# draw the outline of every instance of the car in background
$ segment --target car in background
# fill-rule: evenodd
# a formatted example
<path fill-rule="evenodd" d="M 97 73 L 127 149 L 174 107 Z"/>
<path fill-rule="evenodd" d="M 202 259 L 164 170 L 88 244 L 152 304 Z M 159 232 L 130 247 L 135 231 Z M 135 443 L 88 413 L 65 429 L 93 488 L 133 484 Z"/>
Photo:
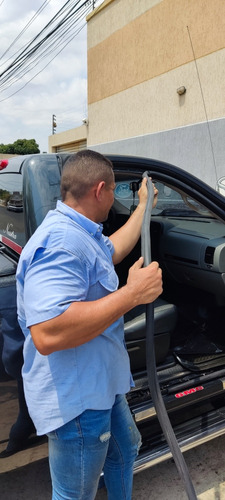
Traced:
<path fill-rule="evenodd" d="M 23 202 L 21 193 L 17 191 L 14 191 L 10 197 L 8 202 L 7 203 L 7 210 L 16 211 L 14 212 L 19 212 L 23 211 Z"/>

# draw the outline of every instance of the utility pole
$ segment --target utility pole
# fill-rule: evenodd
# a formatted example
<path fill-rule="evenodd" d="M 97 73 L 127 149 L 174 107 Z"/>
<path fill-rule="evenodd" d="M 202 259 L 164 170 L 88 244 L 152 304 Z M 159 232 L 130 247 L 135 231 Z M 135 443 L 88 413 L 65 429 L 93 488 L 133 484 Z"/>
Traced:
<path fill-rule="evenodd" d="M 56 115 L 53 114 L 52 117 L 52 135 L 53 135 L 55 134 L 57 125 L 56 120 Z"/>

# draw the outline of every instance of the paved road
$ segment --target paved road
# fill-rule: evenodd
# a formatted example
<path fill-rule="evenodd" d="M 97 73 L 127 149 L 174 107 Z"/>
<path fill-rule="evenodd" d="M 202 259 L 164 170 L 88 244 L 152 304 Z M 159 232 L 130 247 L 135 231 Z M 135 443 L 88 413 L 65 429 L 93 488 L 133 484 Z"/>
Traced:
<path fill-rule="evenodd" d="M 47 445 L 45 441 L 40 444 L 18 453 L 5 459 L 0 459 L 0 500 L 51 500 L 51 485 L 48 467 L 47 452 Z M 224 436 L 185 453 L 185 457 L 197 495 L 199 500 L 225 500 L 225 436 Z M 133 500 L 188 500 L 180 480 L 175 466 L 172 459 L 140 473 L 134 477 Z M 17 404 L 16 385 L 14 381 L 9 380 L 0 384 L 0 452 L 5 448 L 11 424 L 15 421 L 17 410 Z M 107 496 L 105 490 L 103 489 L 98 492 L 96 500 L 106 500 Z"/>

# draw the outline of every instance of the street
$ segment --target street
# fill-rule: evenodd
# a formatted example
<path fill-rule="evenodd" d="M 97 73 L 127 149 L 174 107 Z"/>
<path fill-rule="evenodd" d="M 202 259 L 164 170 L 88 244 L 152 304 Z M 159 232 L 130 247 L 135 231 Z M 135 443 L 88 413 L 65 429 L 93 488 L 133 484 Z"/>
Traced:
<path fill-rule="evenodd" d="M 51 500 L 51 484 L 48 467 L 46 438 L 38 444 L 4 459 L 0 459 L 0 496 L 2 500 L 23 500 L 27 498 L 34 500 Z M 225 435 L 185 453 L 185 457 L 196 492 L 199 500 L 225 500 Z M 148 469 L 134 476 L 133 500 L 186 500 L 187 496 L 185 492 L 174 463 L 172 459 Z M 7 380 L 0 383 L 0 452 L 6 448 L 9 430 L 17 415 L 17 392 L 15 380 Z M 107 495 L 105 489 L 100 489 L 97 494 L 96 500 L 107 500 Z"/>

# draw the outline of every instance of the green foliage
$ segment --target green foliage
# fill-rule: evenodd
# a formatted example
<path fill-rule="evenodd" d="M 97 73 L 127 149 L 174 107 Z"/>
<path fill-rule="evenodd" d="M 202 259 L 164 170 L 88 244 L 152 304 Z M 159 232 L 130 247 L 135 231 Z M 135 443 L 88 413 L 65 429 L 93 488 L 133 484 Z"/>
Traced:
<path fill-rule="evenodd" d="M 20 155 L 33 154 L 40 153 L 39 147 L 35 140 L 36 139 L 28 139 L 30 140 L 24 139 L 19 139 L 12 144 L 3 145 L 5 144 L 0 144 L 0 153 L 7 154 L 15 154 Z"/>
<path fill-rule="evenodd" d="M 0 199 L 4 201 L 6 205 L 10 197 L 10 193 L 8 191 L 1 189 L 0 190 Z"/>

